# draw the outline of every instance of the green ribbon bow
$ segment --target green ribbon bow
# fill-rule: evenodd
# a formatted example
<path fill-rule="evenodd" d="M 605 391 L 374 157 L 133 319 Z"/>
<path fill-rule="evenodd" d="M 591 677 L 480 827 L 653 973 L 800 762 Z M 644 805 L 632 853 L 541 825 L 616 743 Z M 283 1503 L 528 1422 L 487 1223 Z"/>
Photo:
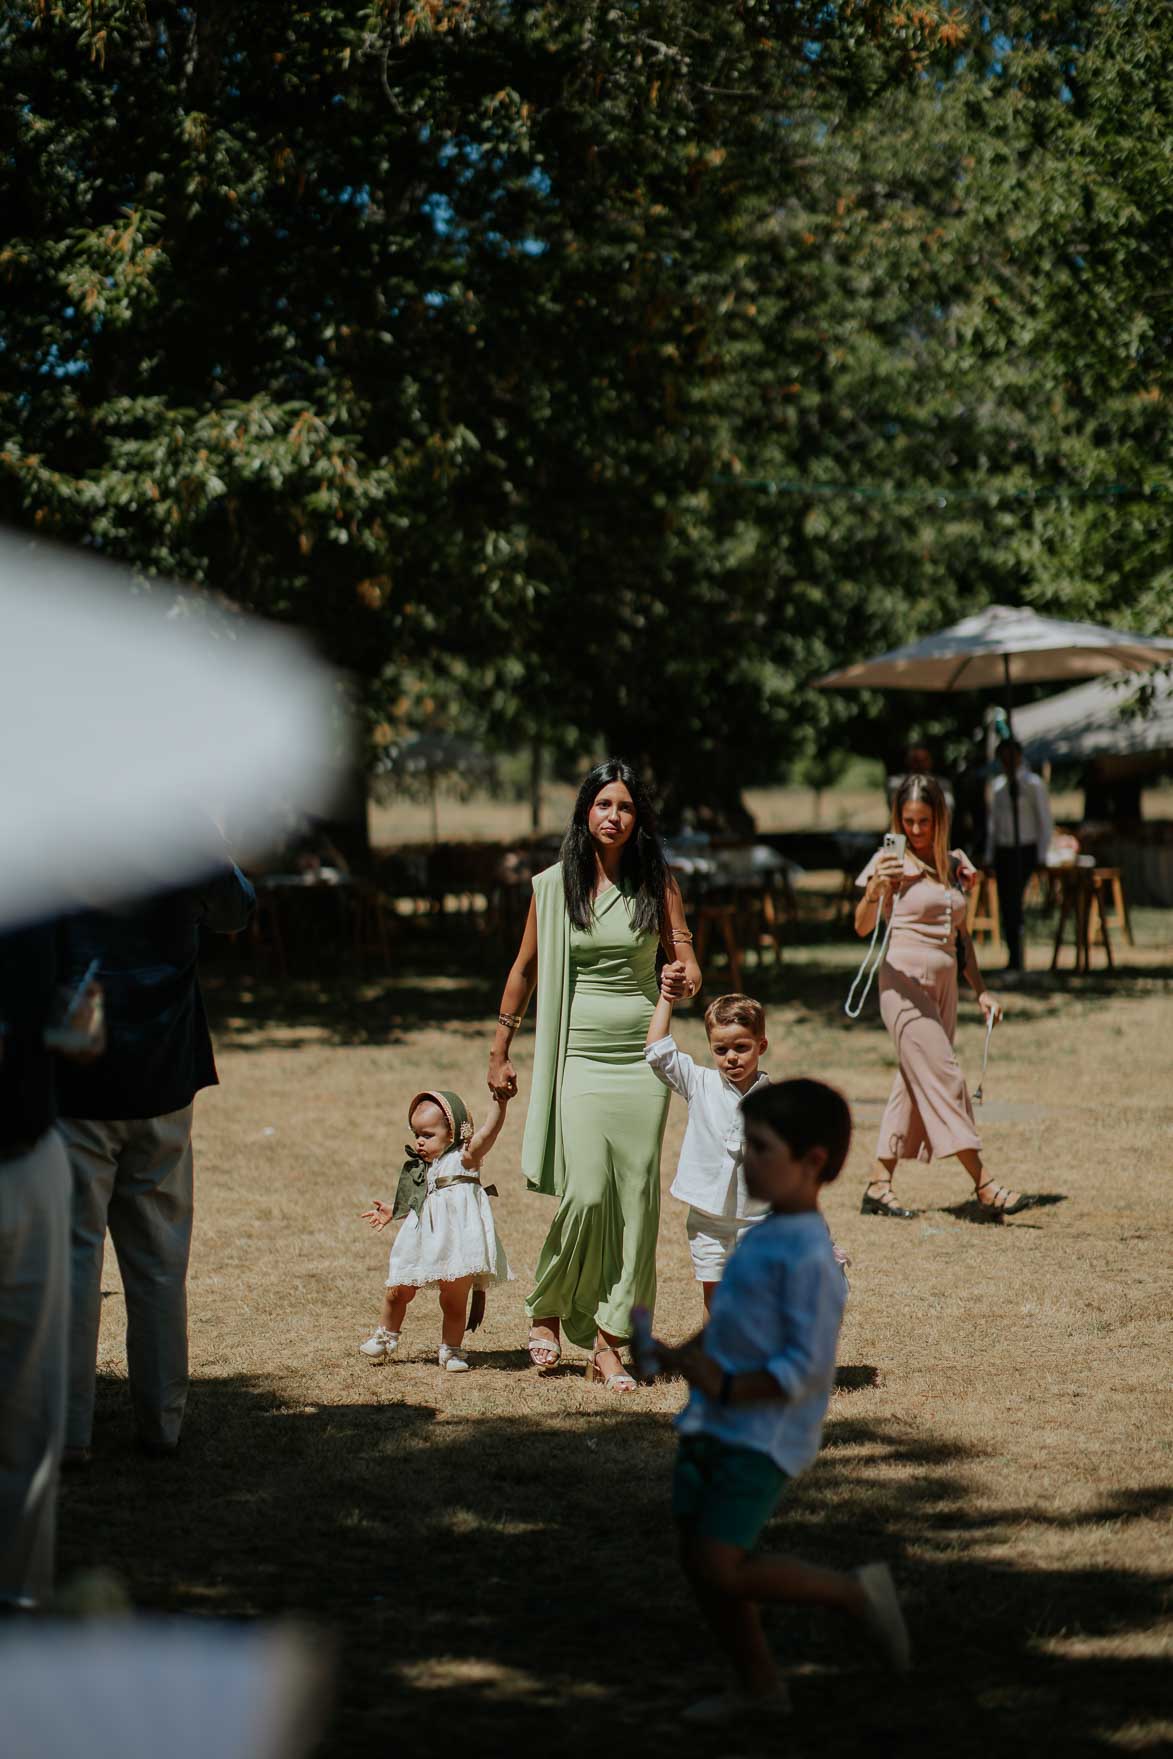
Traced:
<path fill-rule="evenodd" d="M 427 1196 L 427 1162 L 421 1158 L 411 1145 L 405 1144 L 405 1157 L 397 1184 L 391 1219 L 400 1220 L 412 1213 L 420 1214 Z"/>

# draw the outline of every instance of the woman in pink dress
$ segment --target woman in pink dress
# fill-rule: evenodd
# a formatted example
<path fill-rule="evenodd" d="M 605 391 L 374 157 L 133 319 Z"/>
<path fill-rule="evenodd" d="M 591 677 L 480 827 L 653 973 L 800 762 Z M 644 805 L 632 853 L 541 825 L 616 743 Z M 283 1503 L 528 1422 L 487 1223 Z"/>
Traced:
<path fill-rule="evenodd" d="M 895 1045 L 899 1064 L 879 1132 L 875 1172 L 862 1201 L 862 1213 L 910 1220 L 917 1212 L 899 1204 L 892 1193 L 893 1177 L 898 1160 L 957 1156 L 975 1186 L 974 1214 L 993 1221 L 1022 1211 L 1038 1200 L 985 1179 L 981 1148 L 968 1091 L 953 1045 L 958 1005 L 958 936 L 963 944 L 965 975 L 986 1018 L 1001 1019 L 1001 1005 L 984 987 L 973 944 L 965 928 L 965 893 L 978 877 L 963 851 L 948 849 L 949 813 L 940 784 L 931 776 L 916 773 L 905 778 L 892 801 L 892 828 L 907 838 L 905 856 L 876 852 L 857 879 L 864 893 L 854 913 L 857 934 L 871 936 L 879 909 L 891 918 L 891 935 L 879 978 L 880 1012 Z"/>

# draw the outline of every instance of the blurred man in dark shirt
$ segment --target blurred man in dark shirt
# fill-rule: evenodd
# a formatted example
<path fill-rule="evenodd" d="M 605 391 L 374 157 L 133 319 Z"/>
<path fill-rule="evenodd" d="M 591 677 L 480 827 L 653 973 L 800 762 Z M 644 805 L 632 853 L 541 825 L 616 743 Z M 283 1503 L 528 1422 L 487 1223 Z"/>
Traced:
<path fill-rule="evenodd" d="M 235 866 L 228 866 L 205 884 L 155 898 L 128 910 L 75 917 L 64 930 L 68 970 L 80 973 L 95 958 L 105 998 L 108 1046 L 99 1065 L 62 1074 L 59 1107 L 73 1175 L 72 1290 L 66 1454 L 69 1462 L 85 1460 L 91 1444 L 105 1233 L 110 1228 L 126 1297 L 128 1379 L 139 1444 L 150 1456 L 169 1456 L 178 1444 L 188 1392 L 186 1280 L 193 1218 L 192 1103 L 196 1092 L 218 1081 L 197 973 L 200 930 L 233 933 L 245 927 L 256 899 L 251 885 Z"/>

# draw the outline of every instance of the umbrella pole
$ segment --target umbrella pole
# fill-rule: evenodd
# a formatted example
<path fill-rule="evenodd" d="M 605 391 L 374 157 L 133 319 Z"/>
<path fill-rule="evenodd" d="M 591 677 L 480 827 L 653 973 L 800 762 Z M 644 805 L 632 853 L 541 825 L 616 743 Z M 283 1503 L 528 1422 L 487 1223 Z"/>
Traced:
<path fill-rule="evenodd" d="M 1009 774 L 1009 783 L 1014 839 L 1014 872 L 1019 904 L 1020 936 L 1024 937 L 1021 921 L 1021 902 L 1025 889 L 1022 871 L 1020 825 L 1020 796 L 1017 761 Z M 1013 694 L 1009 653 L 1003 653 L 1004 678 L 1007 703 L 1007 723 L 1011 738 L 1013 738 L 1012 700 Z"/>

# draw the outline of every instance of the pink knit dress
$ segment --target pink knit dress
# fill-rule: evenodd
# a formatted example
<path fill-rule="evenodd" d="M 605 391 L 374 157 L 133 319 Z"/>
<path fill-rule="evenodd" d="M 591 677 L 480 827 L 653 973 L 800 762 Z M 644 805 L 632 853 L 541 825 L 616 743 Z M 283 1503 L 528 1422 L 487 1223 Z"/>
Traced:
<path fill-rule="evenodd" d="M 958 1005 L 957 934 L 965 919 L 965 894 L 956 886 L 945 886 L 906 854 L 901 889 L 894 902 L 891 937 L 879 978 L 880 1013 L 896 1049 L 899 1064 L 879 1130 L 876 1155 L 881 1160 L 944 1157 L 969 1149 L 980 1152 L 981 1145 L 966 1084 L 953 1047 Z M 878 852 L 859 875 L 856 886 L 865 887 L 879 860 Z M 971 864 L 961 851 L 953 851 L 954 865 L 968 870 Z"/>

